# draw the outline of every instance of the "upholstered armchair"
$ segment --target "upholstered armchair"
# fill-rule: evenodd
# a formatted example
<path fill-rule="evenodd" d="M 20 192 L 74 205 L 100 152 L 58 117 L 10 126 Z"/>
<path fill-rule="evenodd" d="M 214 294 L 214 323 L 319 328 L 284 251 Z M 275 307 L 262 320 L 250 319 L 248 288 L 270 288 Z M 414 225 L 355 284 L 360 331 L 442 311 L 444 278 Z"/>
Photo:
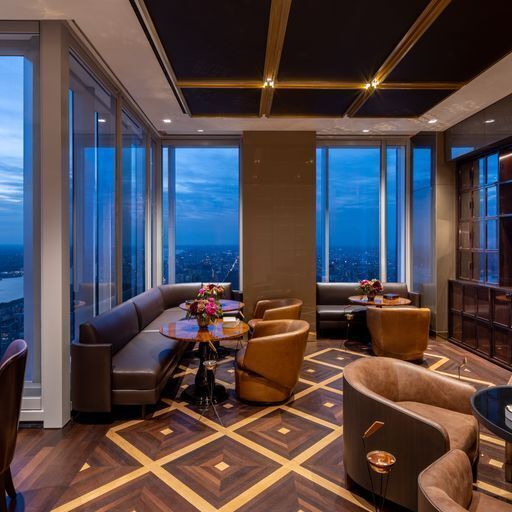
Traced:
<path fill-rule="evenodd" d="M 14 454 L 16 443 L 19 416 L 20 412 L 27 355 L 27 343 L 23 340 L 15 340 L 8 347 L 0 361 L 0 478 L 0 511 L 7 511 L 5 500 L 5 492 L 12 500 L 16 500 L 16 493 L 12 478 L 10 467 Z"/>
<path fill-rule="evenodd" d="M 248 323 L 251 331 L 253 331 L 256 324 L 262 321 L 286 319 L 291 320 L 300 319 L 303 302 L 302 300 L 295 298 L 284 298 L 282 299 L 271 299 L 261 300 L 256 303 L 253 313 L 252 318 Z"/>
<path fill-rule="evenodd" d="M 367 441 L 367 450 L 379 449 L 387 451 L 395 455 L 397 459 L 389 483 L 387 499 L 411 510 L 417 510 L 417 479 L 420 472 L 451 449 L 461 449 L 469 456 L 473 469 L 473 477 L 476 481 L 479 450 L 479 426 L 471 411 L 470 399 L 476 390 L 470 385 L 410 363 L 390 358 L 373 357 L 360 359 L 348 365 L 344 371 L 343 401 L 344 433 L 344 459 L 348 487 L 355 482 L 367 490 L 371 488 L 362 441 L 362 435 L 374 421 L 383 421 L 384 427 Z"/>
<path fill-rule="evenodd" d="M 307 322 L 300 320 L 273 320 L 258 323 L 254 328 L 253 336 L 246 346 L 238 351 L 236 358 L 236 393 L 240 399 L 251 402 L 266 403 L 276 403 L 289 399 L 298 381 L 310 328 Z"/>
<path fill-rule="evenodd" d="M 456 449 L 447 453 L 428 467 L 418 476 L 418 512 L 462 512 L 468 510 L 475 512 L 512 512 L 512 505 L 472 489 L 472 474 L 470 461 L 463 451 Z"/>
<path fill-rule="evenodd" d="M 368 307 L 367 312 L 367 325 L 371 335 L 373 352 L 377 355 L 391 357 L 408 361 L 422 360 L 429 341 L 430 309 L 426 308 L 402 308 L 398 307 L 386 308 Z"/>

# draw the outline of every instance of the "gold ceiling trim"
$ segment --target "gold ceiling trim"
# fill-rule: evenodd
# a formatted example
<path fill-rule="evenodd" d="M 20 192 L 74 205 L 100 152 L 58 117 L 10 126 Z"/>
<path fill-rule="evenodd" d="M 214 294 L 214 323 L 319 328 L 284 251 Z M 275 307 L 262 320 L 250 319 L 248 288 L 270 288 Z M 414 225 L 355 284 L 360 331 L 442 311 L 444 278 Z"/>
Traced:
<path fill-rule="evenodd" d="M 427 6 L 391 53 L 380 67 L 372 80 L 376 82 L 380 88 L 384 81 L 422 36 L 441 14 L 452 0 L 431 0 Z M 375 89 L 371 91 L 365 91 L 359 95 L 344 113 L 351 118 L 363 105 Z"/>
<path fill-rule="evenodd" d="M 259 81 L 218 80 L 184 80 L 176 82 L 179 88 L 214 88 L 237 89 L 258 89 L 263 87 L 262 82 Z"/>
<path fill-rule="evenodd" d="M 271 6 L 265 59 L 264 74 L 264 81 L 272 84 L 263 88 L 260 101 L 260 105 L 259 116 L 270 116 L 274 90 L 273 85 L 276 81 L 282 53 L 286 31 L 292 0 L 272 0 Z"/>
<path fill-rule="evenodd" d="M 457 90 L 463 87 L 467 82 L 384 82 L 377 87 L 380 89 L 409 90 Z"/>

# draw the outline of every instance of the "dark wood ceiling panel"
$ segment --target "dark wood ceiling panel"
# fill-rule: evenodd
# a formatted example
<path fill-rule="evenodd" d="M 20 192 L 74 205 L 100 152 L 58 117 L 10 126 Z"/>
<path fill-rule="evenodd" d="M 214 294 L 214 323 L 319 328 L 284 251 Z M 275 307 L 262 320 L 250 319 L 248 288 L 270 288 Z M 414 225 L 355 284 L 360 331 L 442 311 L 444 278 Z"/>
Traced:
<path fill-rule="evenodd" d="M 512 39 L 510 35 L 510 25 L 512 18 L 512 0 L 453 0 L 450 4 L 392 72 L 388 77 L 388 81 L 468 81 L 503 57 L 512 50 Z"/>
<path fill-rule="evenodd" d="M 417 90 L 378 90 L 371 95 L 356 113 L 354 117 L 416 117 L 423 114 L 445 98 L 454 92 L 453 90 Z"/>
<path fill-rule="evenodd" d="M 372 78 L 374 74 L 428 4 L 428 0 L 367 0 L 360 2 L 349 2 L 338 0 L 294 0 L 291 7 L 278 78 L 282 80 L 336 80 L 365 82 Z"/>
<path fill-rule="evenodd" d="M 333 116 L 340 117 L 355 98 L 358 93 L 356 90 L 299 90 L 275 89 L 274 94 L 271 115 L 299 115 L 325 117 L 329 117 Z"/>
<path fill-rule="evenodd" d="M 263 74 L 270 7 L 270 0 L 143 0 L 178 80 L 197 79 L 207 79 L 258 80 L 263 82 Z"/>
<path fill-rule="evenodd" d="M 261 89 L 216 89 L 194 88 L 188 88 L 182 90 L 192 115 L 217 116 L 221 116 L 225 115 L 230 116 L 258 116 L 259 112 Z"/>

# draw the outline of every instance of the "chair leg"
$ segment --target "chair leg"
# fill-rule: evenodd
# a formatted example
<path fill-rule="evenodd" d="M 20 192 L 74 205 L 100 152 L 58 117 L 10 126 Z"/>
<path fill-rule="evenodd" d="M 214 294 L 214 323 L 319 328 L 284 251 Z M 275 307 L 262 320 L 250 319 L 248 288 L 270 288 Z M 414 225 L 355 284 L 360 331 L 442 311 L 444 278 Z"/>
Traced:
<path fill-rule="evenodd" d="M 16 491 L 14 485 L 10 468 L 8 468 L 4 474 L 4 483 L 5 489 L 10 498 L 14 500 L 16 499 Z"/>

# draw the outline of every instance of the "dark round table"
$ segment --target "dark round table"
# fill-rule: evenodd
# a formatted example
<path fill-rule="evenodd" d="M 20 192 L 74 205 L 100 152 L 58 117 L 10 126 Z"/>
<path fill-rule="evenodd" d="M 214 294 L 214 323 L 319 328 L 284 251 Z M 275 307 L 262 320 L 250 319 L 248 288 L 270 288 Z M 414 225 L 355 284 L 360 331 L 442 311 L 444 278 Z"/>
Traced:
<path fill-rule="evenodd" d="M 512 386 L 507 386 L 503 385 L 483 389 L 474 394 L 471 401 L 474 416 L 490 431 L 505 441 L 505 480 L 512 483 L 512 421 L 505 418 L 505 407 L 512 403 Z"/>
<path fill-rule="evenodd" d="M 209 325 L 207 329 L 200 329 L 195 319 L 193 320 L 183 320 L 164 324 L 160 329 L 160 333 L 179 342 L 199 342 L 199 367 L 196 374 L 195 384 L 187 387 L 181 395 L 186 401 L 195 405 L 206 406 L 212 402 L 219 403 L 227 399 L 227 391 L 225 387 L 214 382 L 208 382 L 207 372 L 202 362 L 207 360 L 216 359 L 217 351 L 213 343 L 223 340 L 241 338 L 249 329 L 247 324 L 241 321 L 237 326 L 229 328 L 225 327 L 221 319 L 213 324 Z M 210 397 L 210 386 L 213 386 L 212 401 Z"/>

